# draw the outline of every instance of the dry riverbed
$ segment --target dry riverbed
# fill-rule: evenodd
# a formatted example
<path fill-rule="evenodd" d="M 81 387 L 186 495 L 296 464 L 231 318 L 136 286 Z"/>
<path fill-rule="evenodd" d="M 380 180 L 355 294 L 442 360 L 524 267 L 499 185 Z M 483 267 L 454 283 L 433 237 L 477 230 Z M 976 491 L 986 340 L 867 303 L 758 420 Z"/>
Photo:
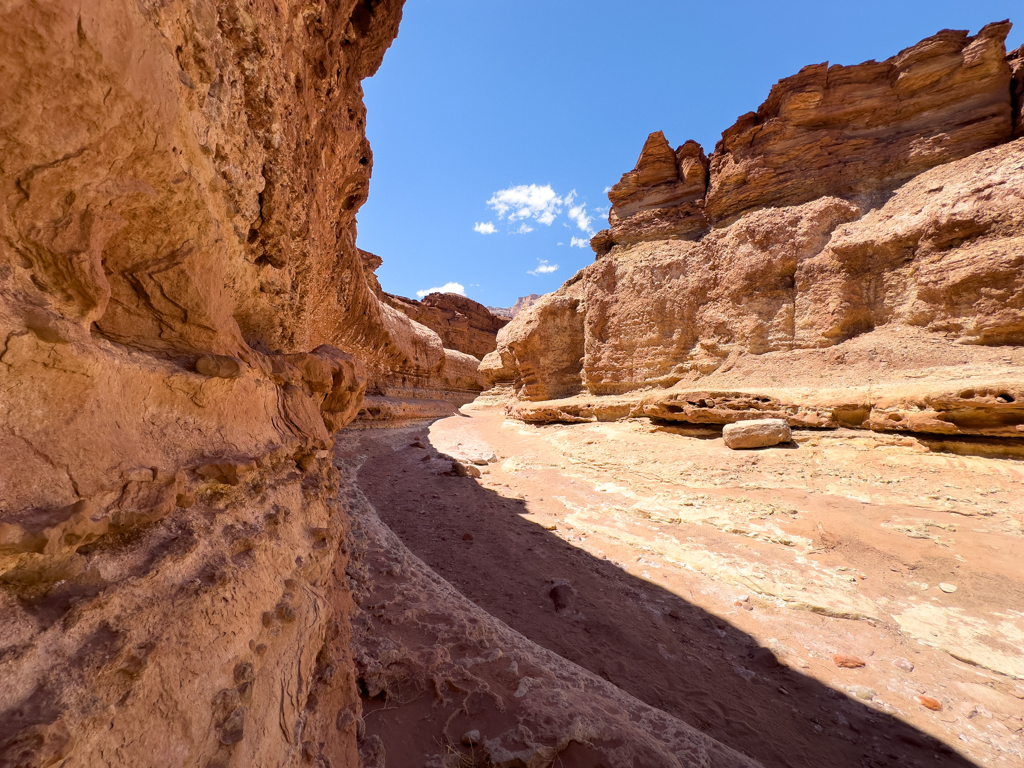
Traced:
<path fill-rule="evenodd" d="M 752 451 L 730 452 L 715 431 L 655 425 L 646 420 L 535 427 L 506 419 L 498 401 L 482 398 L 451 418 L 397 429 L 348 432 L 342 449 L 360 457 L 359 488 L 404 545 L 482 609 L 538 644 L 768 766 L 1019 765 L 1024 753 L 1024 539 L 1021 534 L 1024 462 L 936 452 L 912 437 L 849 431 L 798 431 L 792 445 Z M 450 456 L 478 466 L 480 478 L 454 476 Z M 387 713 L 366 717 L 367 730 L 388 734 Z"/>

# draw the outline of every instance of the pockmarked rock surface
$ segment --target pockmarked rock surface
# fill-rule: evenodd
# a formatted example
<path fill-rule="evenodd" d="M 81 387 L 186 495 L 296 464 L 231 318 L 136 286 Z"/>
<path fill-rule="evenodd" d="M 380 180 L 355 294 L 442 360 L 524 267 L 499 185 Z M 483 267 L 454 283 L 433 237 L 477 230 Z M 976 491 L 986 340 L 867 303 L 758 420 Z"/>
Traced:
<path fill-rule="evenodd" d="M 365 199 L 372 165 L 360 81 L 375 72 L 398 29 L 402 2 L 102 2 L 6 3 L 0 11 L 0 320 L 0 756 L 3 766 L 181 765 L 358 765 L 356 733 L 335 727 L 339 712 L 360 713 L 350 646 L 350 591 L 343 578 L 348 522 L 329 454 L 333 433 L 357 417 L 367 384 L 396 373 L 437 387 L 476 376 L 467 360 L 447 354 L 437 336 L 377 301 L 355 245 L 355 214 Z"/>

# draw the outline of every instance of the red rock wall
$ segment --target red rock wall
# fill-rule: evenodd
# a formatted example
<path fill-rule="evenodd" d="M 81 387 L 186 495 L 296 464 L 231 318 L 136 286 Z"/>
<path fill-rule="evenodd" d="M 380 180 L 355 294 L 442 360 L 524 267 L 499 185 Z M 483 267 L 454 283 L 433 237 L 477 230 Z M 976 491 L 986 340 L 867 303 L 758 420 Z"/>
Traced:
<path fill-rule="evenodd" d="M 429 328 L 438 334 L 446 348 L 459 351 L 481 359 L 496 348 L 496 333 L 510 321 L 492 314 L 485 306 L 458 294 L 440 293 L 427 295 L 421 302 L 384 293 L 384 301 L 405 314 L 415 321 Z"/>
<path fill-rule="evenodd" d="M 0 12 L 0 341 L 0 619 L 0 765 L 287 765 L 325 759 L 335 766 L 356 765 L 358 703 L 349 655 L 344 540 L 347 524 L 329 451 L 332 432 L 356 417 L 370 370 L 399 370 L 428 380 L 443 373 L 446 357 L 435 334 L 418 335 L 409 319 L 377 302 L 355 247 L 355 213 L 365 198 L 373 159 L 366 141 L 360 80 L 374 73 L 398 29 L 401 0 L 211 0 L 148 2 L 88 1 L 5 4 Z"/>
<path fill-rule="evenodd" d="M 811 66 L 777 84 L 765 104 L 727 130 L 710 159 L 706 200 L 702 190 L 703 155 L 692 141 L 673 152 L 661 132 L 649 136 L 636 167 L 611 190 L 610 227 L 592 240 L 598 261 L 500 331 L 497 351 L 483 360 L 480 370 L 491 383 L 513 384 L 521 398 L 538 401 L 573 395 L 609 395 L 698 381 L 743 356 L 832 346 L 884 327 L 894 332 L 919 328 L 968 345 L 1024 345 L 1024 276 L 1022 144 L 1011 139 L 1013 88 L 1021 71 L 1017 55 L 1004 55 L 1007 22 L 987 25 L 976 37 L 944 30 L 884 62 L 847 67 Z M 999 425 L 986 434 L 1004 434 Z"/>

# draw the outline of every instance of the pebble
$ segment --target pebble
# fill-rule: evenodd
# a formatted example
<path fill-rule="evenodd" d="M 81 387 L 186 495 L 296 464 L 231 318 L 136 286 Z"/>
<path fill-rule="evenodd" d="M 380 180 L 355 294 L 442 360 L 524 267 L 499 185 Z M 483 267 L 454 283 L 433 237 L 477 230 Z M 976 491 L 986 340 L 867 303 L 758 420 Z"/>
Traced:
<path fill-rule="evenodd" d="M 837 654 L 832 656 L 832 659 L 836 666 L 843 668 L 858 668 L 863 667 L 867 664 L 865 661 L 857 657 L 848 655 Z"/>
<path fill-rule="evenodd" d="M 480 731 L 475 729 L 466 732 L 462 737 L 461 742 L 467 746 L 473 746 L 479 743 L 481 739 Z"/>
<path fill-rule="evenodd" d="M 411 443 L 411 447 L 423 449 L 427 448 L 426 447 L 426 446 L 422 441 L 418 440 L 415 441 Z"/>
<path fill-rule="evenodd" d="M 891 665 L 905 672 L 909 673 L 914 670 L 914 664 L 905 658 L 900 657 L 893 660 Z"/>
<path fill-rule="evenodd" d="M 846 691 L 851 695 L 858 699 L 866 701 L 873 700 L 877 693 L 872 689 L 865 686 L 853 685 L 855 686 L 847 686 Z"/>
<path fill-rule="evenodd" d="M 958 589 L 955 585 L 947 583 L 939 583 L 939 589 L 946 593 L 953 593 Z"/>
<path fill-rule="evenodd" d="M 462 539 L 464 541 L 471 541 L 473 540 L 473 536 L 472 534 L 467 532 L 463 534 Z"/>
<path fill-rule="evenodd" d="M 942 711 L 943 707 L 941 703 L 936 699 L 930 696 L 918 695 L 915 698 L 918 703 L 927 708 L 934 711 Z"/>
<path fill-rule="evenodd" d="M 926 591 L 929 587 L 930 586 L 926 583 L 921 583 L 919 588 L 923 591 Z"/>

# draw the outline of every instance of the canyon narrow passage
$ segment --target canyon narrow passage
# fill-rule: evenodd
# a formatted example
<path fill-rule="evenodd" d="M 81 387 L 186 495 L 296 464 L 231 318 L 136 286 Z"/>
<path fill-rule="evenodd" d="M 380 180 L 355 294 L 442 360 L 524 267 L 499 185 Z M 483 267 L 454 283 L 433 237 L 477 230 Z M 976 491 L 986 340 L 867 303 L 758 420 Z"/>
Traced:
<path fill-rule="evenodd" d="M 1011 765 L 1013 736 L 1004 724 L 1018 716 L 1024 689 L 1007 681 L 1022 637 L 1007 616 L 1009 595 L 1021 592 L 1018 562 L 1024 554 L 1010 501 L 1023 469 L 1017 462 L 931 452 L 917 439 L 869 434 L 802 433 L 793 447 L 744 453 L 729 452 L 716 431 L 660 426 L 646 420 L 536 427 L 506 420 L 499 406 L 483 397 L 451 418 L 395 429 L 345 432 L 338 455 L 359 458 L 358 486 L 381 518 L 411 551 L 478 607 L 544 648 L 598 675 L 623 691 L 768 766 L 857 765 L 971 765 L 946 745 L 954 745 L 979 765 Z M 437 699 L 363 691 L 367 734 L 378 734 L 389 756 L 411 765 L 447 738 L 457 742 L 463 728 L 483 730 L 489 714 L 465 707 L 460 726 L 440 735 Z M 401 642 L 412 658 L 439 652 L 444 642 L 421 631 Z M 989 489 L 975 498 L 976 517 L 950 513 L 950 500 L 969 487 Z M 480 469 L 479 479 L 452 474 L 452 458 Z M 402 618 L 383 620 L 375 632 L 404 634 Z M 923 707 L 918 695 L 941 701 L 941 713 Z M 383 604 L 379 595 L 364 600 L 364 611 Z M 908 478 L 908 461 L 928 469 Z"/>

